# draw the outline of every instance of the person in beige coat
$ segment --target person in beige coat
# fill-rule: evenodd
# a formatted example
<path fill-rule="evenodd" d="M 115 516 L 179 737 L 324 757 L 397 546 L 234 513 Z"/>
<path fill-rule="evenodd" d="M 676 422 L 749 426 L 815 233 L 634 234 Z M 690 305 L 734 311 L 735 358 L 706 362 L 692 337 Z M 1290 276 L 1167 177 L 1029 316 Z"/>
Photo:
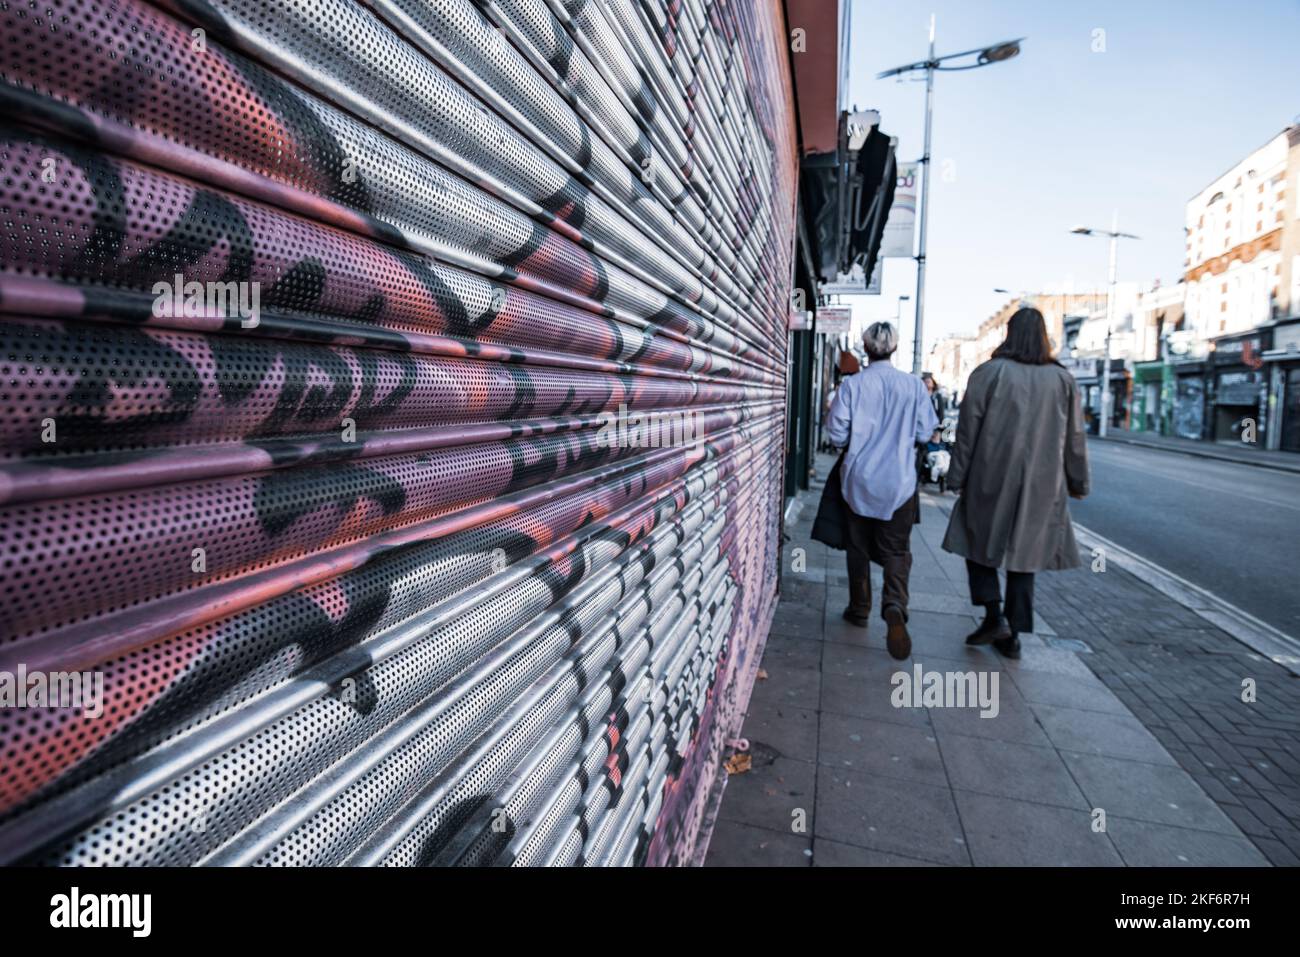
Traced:
<path fill-rule="evenodd" d="M 1019 658 L 1019 634 L 1033 631 L 1033 582 L 1035 572 L 1079 567 L 1080 561 L 1066 500 L 1087 496 L 1090 483 L 1086 441 L 1077 385 L 1073 376 L 1054 359 L 1041 312 L 1025 306 L 1009 319 L 1006 337 L 990 359 L 972 371 L 960 409 L 956 441 L 947 478 L 948 488 L 960 493 L 943 542 L 943 549 L 965 557 L 972 603 L 985 609 L 985 622 L 966 639 L 969 645 L 990 643 L 1006 657 Z M 1007 573 L 1005 616 L 997 571 L 1000 567 Z"/>

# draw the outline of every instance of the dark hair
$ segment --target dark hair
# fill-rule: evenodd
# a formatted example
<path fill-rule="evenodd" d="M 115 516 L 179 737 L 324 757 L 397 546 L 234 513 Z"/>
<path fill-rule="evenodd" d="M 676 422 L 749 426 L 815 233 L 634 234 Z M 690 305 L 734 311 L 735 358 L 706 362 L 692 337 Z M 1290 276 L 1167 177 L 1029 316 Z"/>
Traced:
<path fill-rule="evenodd" d="M 1031 307 L 1022 307 L 1013 314 L 1008 322 L 1006 336 L 1002 344 L 997 347 L 992 354 L 992 358 L 1003 358 L 1027 364 L 1043 365 L 1057 363 L 1054 357 L 1044 318 L 1040 311 Z"/>

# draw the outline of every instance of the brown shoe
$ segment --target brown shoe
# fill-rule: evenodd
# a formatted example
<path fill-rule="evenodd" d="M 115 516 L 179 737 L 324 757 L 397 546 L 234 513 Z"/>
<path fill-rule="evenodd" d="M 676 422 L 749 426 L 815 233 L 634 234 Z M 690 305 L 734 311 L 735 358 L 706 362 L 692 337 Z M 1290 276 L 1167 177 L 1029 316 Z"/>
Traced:
<path fill-rule="evenodd" d="M 866 616 L 856 614 L 851 608 L 846 608 L 843 614 L 843 618 L 851 624 L 860 628 L 868 628 L 869 618 Z"/>
<path fill-rule="evenodd" d="M 895 606 L 890 606 L 884 610 L 883 616 L 888 626 L 886 641 L 888 650 L 891 656 L 897 660 L 904 660 L 911 656 L 911 640 L 906 625 L 905 616 L 901 609 Z"/>

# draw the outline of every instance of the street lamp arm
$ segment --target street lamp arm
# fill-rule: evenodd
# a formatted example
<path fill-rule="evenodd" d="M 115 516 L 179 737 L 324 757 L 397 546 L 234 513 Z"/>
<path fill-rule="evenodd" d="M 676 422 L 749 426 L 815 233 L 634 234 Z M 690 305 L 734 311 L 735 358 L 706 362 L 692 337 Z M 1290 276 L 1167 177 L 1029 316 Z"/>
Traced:
<path fill-rule="evenodd" d="M 1076 227 L 1070 230 L 1071 234 L 1086 236 L 1104 237 L 1109 239 L 1126 238 L 1140 240 L 1140 236 L 1124 232 L 1107 230 L 1101 230 L 1084 227 Z"/>
<path fill-rule="evenodd" d="M 882 79 L 910 72 L 925 70 L 931 68 L 935 65 L 935 61 L 920 61 L 897 67 L 878 73 L 877 78 Z"/>
<path fill-rule="evenodd" d="M 878 78 L 882 79 L 910 72 L 926 70 L 956 71 L 974 69 L 1017 56 L 1019 52 L 1019 46 L 1026 38 L 1019 38 L 965 51 L 945 55 L 889 69 L 877 74 Z M 958 66 L 948 67 L 939 65 L 945 61 L 975 55 L 981 58 L 977 63 L 966 66 Z"/>

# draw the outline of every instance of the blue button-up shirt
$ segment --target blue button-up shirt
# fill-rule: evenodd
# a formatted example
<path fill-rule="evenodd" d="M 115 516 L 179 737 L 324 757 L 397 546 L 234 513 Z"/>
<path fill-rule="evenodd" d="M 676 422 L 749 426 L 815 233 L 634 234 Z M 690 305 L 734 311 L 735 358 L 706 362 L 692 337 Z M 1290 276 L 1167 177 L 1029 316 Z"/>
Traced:
<path fill-rule="evenodd" d="M 837 447 L 849 446 L 841 471 L 842 494 L 852 511 L 862 517 L 887 519 L 915 493 L 917 478 L 914 442 L 928 440 L 939 422 L 922 379 L 896 369 L 886 359 L 870 363 L 863 371 L 843 379 L 829 411 L 829 439 Z"/>

